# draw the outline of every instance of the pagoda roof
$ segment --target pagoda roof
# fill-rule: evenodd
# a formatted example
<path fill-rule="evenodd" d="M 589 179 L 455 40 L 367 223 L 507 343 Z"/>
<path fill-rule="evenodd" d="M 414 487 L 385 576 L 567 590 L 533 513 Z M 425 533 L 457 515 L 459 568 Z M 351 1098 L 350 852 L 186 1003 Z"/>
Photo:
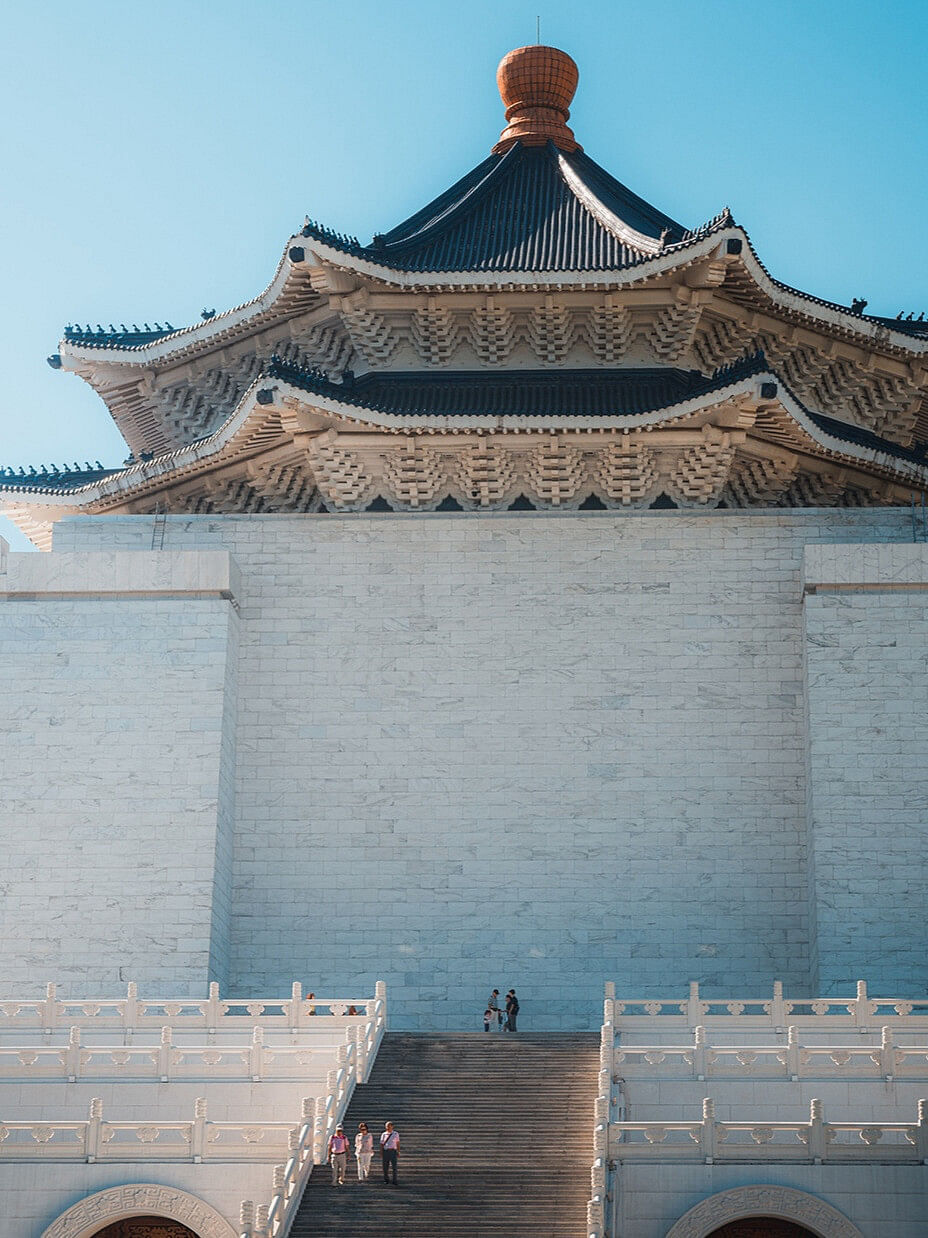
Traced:
<path fill-rule="evenodd" d="M 803 404 L 773 371 L 761 351 L 705 376 L 697 371 L 674 368 L 512 371 L 374 372 L 335 383 L 319 372 L 272 357 L 265 376 L 346 409 L 366 410 L 391 419 L 428 420 L 463 418 L 482 420 L 527 418 L 536 423 L 575 418 L 601 422 L 665 411 L 724 390 L 755 376 L 771 379 L 773 398 L 780 383 L 809 423 L 834 439 L 922 467 L 928 466 L 928 444 L 905 447 L 864 428 L 819 413 Z"/>
<path fill-rule="evenodd" d="M 620 183 L 581 150 L 561 151 L 550 141 L 543 146 L 526 146 L 517 140 L 505 153 L 491 155 L 432 202 L 366 247 L 311 223 L 304 228 L 303 234 L 392 270 L 427 272 L 450 271 L 607 271 L 633 265 L 694 234 Z"/>

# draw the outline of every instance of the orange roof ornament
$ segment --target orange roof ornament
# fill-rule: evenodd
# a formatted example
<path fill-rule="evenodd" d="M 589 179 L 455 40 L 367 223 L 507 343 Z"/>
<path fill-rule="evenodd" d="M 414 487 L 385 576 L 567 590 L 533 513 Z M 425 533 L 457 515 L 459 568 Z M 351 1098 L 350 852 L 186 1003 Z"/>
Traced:
<path fill-rule="evenodd" d="M 525 146 L 545 146 L 549 140 L 559 149 L 570 152 L 582 149 L 567 124 L 569 108 L 578 84 L 579 72 L 574 60 L 562 50 L 536 44 L 512 50 L 501 60 L 497 72 L 497 83 L 504 106 L 507 124 L 492 152 L 500 155 L 507 151 L 518 141 Z"/>

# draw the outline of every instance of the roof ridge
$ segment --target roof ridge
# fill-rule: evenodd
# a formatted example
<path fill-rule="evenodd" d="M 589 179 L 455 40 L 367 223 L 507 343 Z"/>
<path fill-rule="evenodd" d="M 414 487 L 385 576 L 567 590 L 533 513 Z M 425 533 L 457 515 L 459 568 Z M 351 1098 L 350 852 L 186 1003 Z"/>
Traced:
<path fill-rule="evenodd" d="M 453 222 L 455 216 L 486 193 L 491 183 L 499 178 L 517 158 L 515 152 L 526 150 L 519 141 L 502 154 L 489 156 L 496 161 L 463 195 L 450 202 L 420 228 L 394 241 L 388 239 L 391 235 L 448 195 L 441 195 L 416 214 L 379 238 L 380 243 L 368 246 L 368 252 L 378 253 L 389 247 L 400 248 L 405 245 L 429 239 Z M 487 164 L 488 160 L 484 160 L 466 176 L 460 179 L 456 185 L 466 181 Z M 449 195 L 456 186 L 452 186 Z"/>

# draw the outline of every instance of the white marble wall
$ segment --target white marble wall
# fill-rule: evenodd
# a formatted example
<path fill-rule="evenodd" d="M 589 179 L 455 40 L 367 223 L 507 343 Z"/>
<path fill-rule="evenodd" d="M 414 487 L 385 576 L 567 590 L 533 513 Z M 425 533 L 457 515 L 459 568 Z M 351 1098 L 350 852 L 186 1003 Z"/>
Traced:
<path fill-rule="evenodd" d="M 792 993 L 811 991 L 803 656 L 802 553 L 807 543 L 905 542 L 912 534 L 906 511 L 813 511 L 462 516 L 176 517 L 166 521 L 166 549 L 231 549 L 242 575 L 230 977 L 237 992 L 281 991 L 296 977 L 317 991 L 362 990 L 383 974 L 391 989 L 393 1025 L 475 1027 L 489 987 L 519 988 L 526 1027 L 573 1027 L 597 1020 L 602 978 L 613 977 L 623 992 L 664 996 L 699 978 L 707 993 L 754 995 L 780 977 Z M 149 549 L 150 518 L 65 520 L 55 532 L 59 550 Z M 853 972 L 896 985 L 895 955 L 861 956 Z"/>
<path fill-rule="evenodd" d="M 242 1199 L 247 1198 L 270 1202 L 273 1168 L 266 1164 L 229 1163 L 225 1164 L 130 1164 L 42 1163 L 28 1164 L 0 1164 L 0 1238 L 39 1238 L 61 1214 L 87 1196 L 115 1187 L 136 1183 L 155 1184 L 190 1194 L 210 1205 L 230 1226 L 230 1235 L 239 1233 L 239 1206 Z M 101 1218 L 101 1226 L 109 1222 Z"/>
<path fill-rule="evenodd" d="M 624 1238 L 664 1238 L 673 1224 L 691 1208 L 710 1195 L 740 1187 L 763 1184 L 800 1191 L 831 1206 L 856 1226 L 864 1238 L 924 1238 L 926 1217 L 925 1170 L 920 1166 L 864 1165 L 824 1166 L 779 1164 L 774 1166 L 750 1165 L 739 1166 L 633 1165 L 622 1165 L 617 1194 L 617 1232 Z"/>
<path fill-rule="evenodd" d="M 8 569 L 0 578 L 0 734 L 3 830 L 0 989 L 3 996 L 32 995 L 53 979 L 65 995 L 118 994 L 127 980 L 140 978 L 151 990 L 203 995 L 208 978 L 223 978 L 228 962 L 228 873 L 231 862 L 232 801 L 229 790 L 234 698 L 227 688 L 235 652 L 234 569 L 226 552 L 143 554 L 108 552 L 9 556 Z"/>
<path fill-rule="evenodd" d="M 928 545 L 814 547 L 807 551 L 804 571 L 808 690 L 811 836 L 813 841 L 820 987 L 824 993 L 837 992 L 858 976 L 872 977 L 871 993 L 924 993 L 928 986 L 924 912 L 928 898 Z"/>

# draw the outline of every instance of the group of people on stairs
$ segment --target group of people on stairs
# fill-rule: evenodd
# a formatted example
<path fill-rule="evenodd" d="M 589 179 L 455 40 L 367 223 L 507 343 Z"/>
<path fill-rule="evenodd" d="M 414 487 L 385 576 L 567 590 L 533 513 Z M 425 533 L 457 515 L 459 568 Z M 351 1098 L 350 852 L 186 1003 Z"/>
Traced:
<path fill-rule="evenodd" d="M 509 990 L 505 999 L 505 1022 L 503 1011 L 500 1006 L 500 999 L 499 990 L 494 988 L 488 1000 L 486 1009 L 483 1016 L 485 1033 L 494 1030 L 516 1032 L 519 1003 L 514 989 Z"/>
<path fill-rule="evenodd" d="M 328 1142 L 328 1161 L 332 1169 L 332 1186 L 344 1186 L 346 1178 L 348 1157 L 350 1153 L 350 1142 L 344 1131 L 343 1125 L 339 1124 Z M 392 1185 L 397 1187 L 397 1174 L 400 1137 L 392 1122 L 387 1121 L 379 1139 L 381 1152 L 384 1183 L 389 1184 L 392 1176 Z M 354 1145 L 358 1182 L 368 1181 L 373 1154 L 373 1136 L 366 1123 L 360 1122 Z"/>

